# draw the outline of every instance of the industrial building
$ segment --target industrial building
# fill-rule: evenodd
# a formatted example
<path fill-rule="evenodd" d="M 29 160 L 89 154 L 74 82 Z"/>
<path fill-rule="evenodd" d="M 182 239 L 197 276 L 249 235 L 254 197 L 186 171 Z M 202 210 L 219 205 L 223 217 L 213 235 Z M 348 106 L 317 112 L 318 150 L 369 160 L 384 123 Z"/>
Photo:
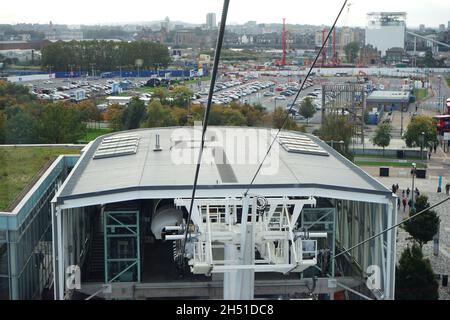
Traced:
<path fill-rule="evenodd" d="M 372 108 L 377 108 L 377 111 L 384 112 L 389 112 L 395 110 L 401 110 L 409 105 L 411 97 L 411 93 L 407 91 L 384 91 L 379 90 L 371 92 L 367 98 L 367 104 L 370 110 Z"/>
<path fill-rule="evenodd" d="M 143 129 L 99 137 L 85 148 L 81 156 L 60 157 L 46 172 L 14 212 L 0 215 L 0 244 L 9 266 L 1 269 L 2 298 L 21 299 L 38 298 L 43 291 L 53 290 L 55 299 L 74 299 L 91 295 L 107 299 L 188 298 L 296 298 L 313 293 L 324 299 L 344 298 L 351 299 L 394 299 L 396 233 L 391 231 L 350 251 L 345 250 L 396 223 L 396 198 L 389 190 L 316 137 L 301 133 L 284 131 L 279 135 L 270 155 L 253 185 L 249 183 L 259 164 L 259 156 L 264 154 L 276 133 L 269 129 L 225 127 L 210 127 L 206 137 L 204 157 L 190 223 L 186 225 L 201 134 L 197 127 Z M 376 271 L 376 286 L 367 285 L 367 278 Z M 190 230 L 184 243 L 184 229 Z M 39 223 L 32 223 L 40 214 Z"/>
<path fill-rule="evenodd" d="M 381 51 L 382 56 L 385 56 L 387 50 L 393 48 L 400 48 L 405 49 L 406 33 L 406 12 L 372 12 L 367 14 L 368 22 L 366 29 L 365 44 L 367 45 L 371 45 Z"/>
<path fill-rule="evenodd" d="M 252 287 L 241 288 L 257 298 L 292 297 L 313 292 L 326 299 L 333 299 L 336 292 L 344 292 L 349 299 L 364 296 L 377 299 L 394 299 L 395 232 L 390 231 L 376 239 L 348 252 L 343 251 L 394 224 L 396 220 L 396 198 L 390 191 L 314 136 L 284 131 L 279 137 L 269 166 L 265 166 L 253 185 L 249 184 L 259 162 L 248 160 L 255 154 L 265 152 L 274 134 L 270 129 L 212 127 L 208 131 L 206 146 L 192 218 L 187 246 L 188 258 L 183 255 L 183 225 L 187 219 L 200 135 L 195 128 L 144 129 L 100 137 L 88 146 L 52 201 L 54 288 L 56 299 L 69 299 L 81 294 L 93 294 L 107 299 L 190 298 L 211 298 L 234 297 L 233 273 L 241 271 Z M 250 200 L 266 202 L 263 208 L 251 203 L 254 238 L 245 257 L 248 261 L 243 265 L 236 265 L 228 249 L 239 250 L 235 240 L 242 225 L 249 206 L 244 195 L 248 187 Z M 379 270 L 379 287 L 367 288 L 366 278 L 375 269 Z M 80 267 L 81 286 L 66 287 L 72 278 L 70 271 Z M 261 148 L 254 152 L 251 147 L 260 144 Z M 189 259 L 187 268 L 179 261 Z"/>

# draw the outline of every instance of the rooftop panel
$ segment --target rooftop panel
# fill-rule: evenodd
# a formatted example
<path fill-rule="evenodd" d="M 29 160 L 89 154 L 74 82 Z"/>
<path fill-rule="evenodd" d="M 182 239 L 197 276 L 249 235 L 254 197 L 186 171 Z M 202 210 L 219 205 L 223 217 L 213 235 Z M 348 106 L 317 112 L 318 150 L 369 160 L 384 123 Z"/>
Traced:
<path fill-rule="evenodd" d="M 192 126 L 183 128 L 165 128 L 143 129 L 133 131 L 129 133 L 139 137 L 139 146 L 134 155 L 127 157 L 110 157 L 99 160 L 92 160 L 103 138 L 98 138 L 85 153 L 60 194 L 61 199 L 68 197 L 82 197 L 101 192 L 115 192 L 115 190 L 159 188 L 184 189 L 192 187 L 199 148 L 179 142 L 180 133 L 189 142 L 189 136 L 195 137 Z M 390 193 L 388 190 L 317 138 L 303 133 L 283 132 L 280 137 L 294 142 L 275 145 L 271 153 L 277 156 L 272 159 L 267 159 L 254 183 L 257 186 L 265 186 L 313 184 L 335 186 L 341 188 L 361 189 L 375 192 Z M 219 186 L 230 188 L 247 185 L 251 182 L 254 175 L 274 136 L 274 130 L 247 128 L 209 127 L 206 140 L 216 140 L 205 151 L 199 177 L 199 187 L 215 188 Z M 219 138 L 228 132 L 234 133 L 233 146 L 221 142 Z M 155 137 L 159 134 L 161 151 L 154 151 Z M 111 134 L 108 138 L 125 135 L 121 134 Z M 220 161 L 221 150 L 224 160 Z M 248 147 L 258 145 L 256 149 Z M 181 157 L 185 152 L 186 158 Z M 213 160 L 206 160 L 213 156 Z"/>

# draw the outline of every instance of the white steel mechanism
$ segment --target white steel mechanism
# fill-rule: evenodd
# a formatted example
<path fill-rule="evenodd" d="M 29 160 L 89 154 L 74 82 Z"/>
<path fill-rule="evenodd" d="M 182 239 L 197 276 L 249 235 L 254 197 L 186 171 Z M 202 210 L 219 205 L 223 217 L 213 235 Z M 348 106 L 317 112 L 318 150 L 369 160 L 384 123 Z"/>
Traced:
<path fill-rule="evenodd" d="M 265 198 L 255 197 L 216 199 L 196 199 L 194 203 L 191 217 L 192 223 L 187 226 L 169 226 L 165 228 L 165 240 L 183 241 L 185 227 L 189 228 L 185 256 L 189 264 L 192 273 L 210 275 L 214 273 L 224 273 L 224 299 L 253 299 L 254 272 L 276 272 L 280 273 L 301 272 L 317 263 L 317 241 L 310 238 L 324 237 L 324 234 L 311 234 L 299 228 L 298 223 L 304 205 L 316 206 L 316 200 L 312 197 L 304 199 L 274 198 Z M 179 208 L 185 208 L 189 210 L 191 199 L 175 199 L 175 205 Z"/>

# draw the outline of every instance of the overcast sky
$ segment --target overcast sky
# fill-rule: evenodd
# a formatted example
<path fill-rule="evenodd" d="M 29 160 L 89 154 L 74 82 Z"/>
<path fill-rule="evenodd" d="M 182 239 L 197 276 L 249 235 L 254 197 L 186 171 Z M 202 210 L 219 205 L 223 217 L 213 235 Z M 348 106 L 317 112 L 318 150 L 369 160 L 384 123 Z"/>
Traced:
<path fill-rule="evenodd" d="M 0 23 L 47 23 L 51 21 L 55 24 L 94 24 L 136 22 L 161 20 L 168 16 L 171 21 L 181 21 L 195 23 L 205 23 L 205 17 L 207 12 L 215 12 L 219 22 L 222 5 L 222 0 L 82 0 L 66 0 L 62 1 L 48 0 L 2 0 L 0 15 Z M 299 24 L 330 25 L 336 16 L 343 1 L 339 0 L 315 0 L 311 1 L 297 0 L 231 0 L 228 23 L 243 23 L 250 20 L 255 20 L 259 23 L 281 22 L 283 17 L 287 19 L 288 23 Z M 408 13 L 407 26 L 415 27 L 422 23 L 428 26 L 436 27 L 441 23 L 446 25 L 450 18 L 450 0 L 349 0 L 352 4 L 348 14 L 346 9 L 341 17 L 340 25 L 364 26 L 366 22 L 366 13 L 370 11 L 404 11 Z"/>

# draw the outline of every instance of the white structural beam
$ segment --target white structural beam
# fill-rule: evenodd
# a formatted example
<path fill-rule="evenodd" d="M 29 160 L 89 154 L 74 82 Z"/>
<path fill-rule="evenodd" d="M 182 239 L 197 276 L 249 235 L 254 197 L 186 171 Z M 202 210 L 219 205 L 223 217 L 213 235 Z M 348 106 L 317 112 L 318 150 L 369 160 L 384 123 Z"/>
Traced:
<path fill-rule="evenodd" d="M 340 190 L 330 189 L 325 187 L 321 188 L 298 187 L 286 188 L 254 188 L 252 193 L 266 197 L 281 197 L 285 196 L 290 197 L 307 196 L 345 200 L 384 204 L 388 204 L 390 200 L 387 195 L 370 193 L 363 190 Z M 155 190 L 124 191 L 112 194 L 88 194 L 79 198 L 70 199 L 64 200 L 64 203 L 57 205 L 62 209 L 82 207 L 129 201 L 139 199 L 154 199 L 187 198 L 191 197 L 191 190 L 187 189 Z M 197 199 L 205 198 L 209 199 L 214 198 L 241 198 L 246 190 L 245 188 L 227 189 L 212 189 L 198 189 L 196 195 Z"/>
<path fill-rule="evenodd" d="M 424 36 L 408 31 L 407 32 L 408 34 L 414 36 L 414 37 L 423 39 L 427 41 L 433 42 L 435 44 L 440 45 L 445 47 L 450 48 L 450 45 L 436 40 L 431 38 L 426 38 L 428 37 Z"/>

